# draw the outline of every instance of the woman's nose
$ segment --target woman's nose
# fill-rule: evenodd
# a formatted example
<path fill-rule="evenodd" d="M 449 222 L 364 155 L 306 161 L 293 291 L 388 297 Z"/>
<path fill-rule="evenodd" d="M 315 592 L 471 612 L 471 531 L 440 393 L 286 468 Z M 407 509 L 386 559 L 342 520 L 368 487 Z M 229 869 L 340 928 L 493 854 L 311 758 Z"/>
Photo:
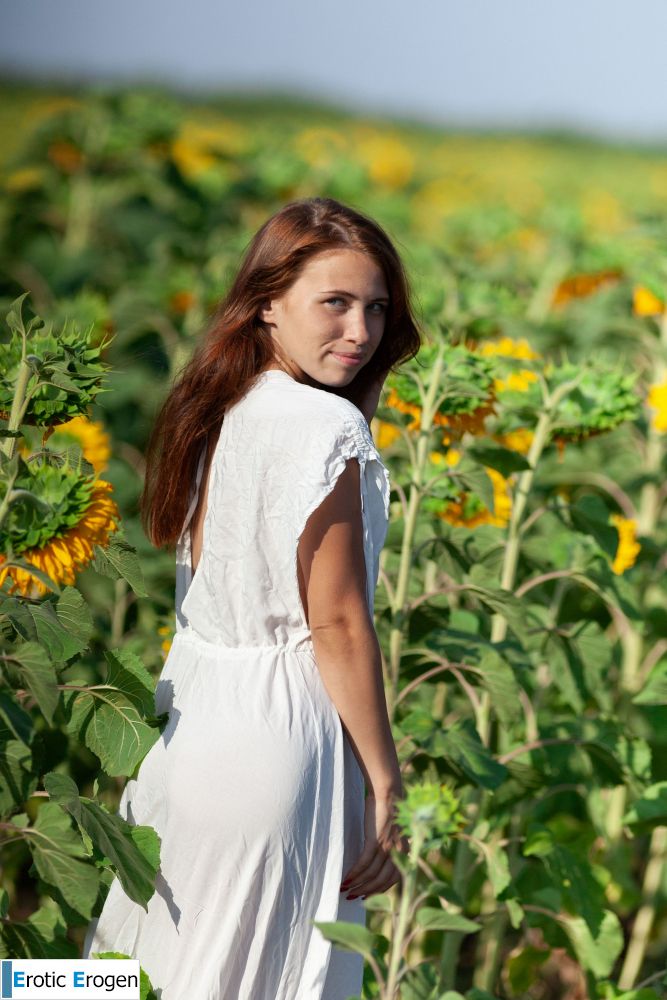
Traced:
<path fill-rule="evenodd" d="M 366 343 L 370 339 L 370 335 L 367 324 L 367 319 L 363 311 L 359 313 L 353 311 L 350 315 L 346 333 L 348 338 L 357 343 Z"/>

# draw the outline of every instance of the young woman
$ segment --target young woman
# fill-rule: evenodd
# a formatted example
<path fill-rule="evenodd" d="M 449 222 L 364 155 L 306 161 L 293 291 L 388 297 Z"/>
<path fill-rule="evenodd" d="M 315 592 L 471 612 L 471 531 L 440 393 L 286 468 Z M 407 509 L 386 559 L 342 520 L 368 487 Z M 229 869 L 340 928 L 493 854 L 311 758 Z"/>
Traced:
<path fill-rule="evenodd" d="M 339 920 L 366 923 L 362 897 L 386 891 L 401 878 L 389 852 L 410 847 L 395 825 L 395 803 L 404 793 L 384 695 L 380 651 L 372 617 L 379 556 L 387 530 L 389 479 L 368 429 L 387 373 L 417 352 L 420 343 L 401 260 L 386 234 L 374 221 L 330 198 L 310 198 L 288 204 L 259 229 L 211 326 L 162 406 L 148 449 L 148 471 L 142 500 L 145 528 L 156 546 L 176 542 L 176 633 L 156 688 L 156 709 L 169 712 L 168 724 L 123 792 L 119 811 L 129 822 L 154 826 L 161 839 L 160 868 L 147 911 L 129 899 L 116 879 L 86 936 L 84 957 L 111 949 L 138 958 L 163 1000 L 342 1000 L 362 991 L 362 957 L 331 946 L 315 924 Z"/>

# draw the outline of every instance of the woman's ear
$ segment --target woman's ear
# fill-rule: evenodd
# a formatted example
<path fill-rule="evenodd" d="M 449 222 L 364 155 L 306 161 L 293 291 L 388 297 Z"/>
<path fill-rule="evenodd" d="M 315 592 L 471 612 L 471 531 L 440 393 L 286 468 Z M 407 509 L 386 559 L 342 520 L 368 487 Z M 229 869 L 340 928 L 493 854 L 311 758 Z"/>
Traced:
<path fill-rule="evenodd" d="M 262 304 L 259 311 L 259 318 L 264 322 L 270 322 L 275 320 L 275 313 L 272 301 L 270 300 L 265 300 Z"/>

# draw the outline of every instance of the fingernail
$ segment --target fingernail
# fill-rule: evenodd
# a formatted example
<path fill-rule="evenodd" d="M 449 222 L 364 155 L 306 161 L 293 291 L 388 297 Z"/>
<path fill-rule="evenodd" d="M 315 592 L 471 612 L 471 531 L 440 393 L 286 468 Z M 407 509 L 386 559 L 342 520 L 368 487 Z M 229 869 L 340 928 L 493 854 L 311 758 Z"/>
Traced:
<path fill-rule="evenodd" d="M 357 898 L 357 895 L 348 895 L 346 898 L 349 900 L 353 900 Z"/>

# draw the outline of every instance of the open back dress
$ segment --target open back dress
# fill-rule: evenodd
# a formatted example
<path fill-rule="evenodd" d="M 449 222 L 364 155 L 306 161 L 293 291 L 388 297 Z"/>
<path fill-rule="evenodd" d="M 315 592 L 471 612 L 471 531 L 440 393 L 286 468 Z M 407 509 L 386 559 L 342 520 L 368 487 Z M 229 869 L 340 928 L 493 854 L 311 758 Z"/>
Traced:
<path fill-rule="evenodd" d="M 86 930 L 83 958 L 114 950 L 140 960 L 161 1000 L 346 1000 L 362 992 L 362 956 L 332 946 L 313 921 L 366 922 L 362 899 L 347 900 L 339 884 L 363 849 L 364 779 L 335 707 L 321 679 L 299 591 L 296 546 L 308 518 L 330 492 L 350 457 L 359 461 L 368 604 L 371 615 L 389 508 L 389 479 L 362 413 L 349 400 L 301 383 L 277 368 L 261 373 L 243 397 L 226 411 L 211 461 L 201 557 L 192 575 L 190 524 L 198 499 L 206 450 L 202 450 L 176 555 L 176 631 L 156 687 L 156 711 L 169 713 L 168 723 L 123 791 L 118 812 L 130 823 L 154 826 L 162 841 L 155 891 L 145 909 L 126 896 L 118 879 L 113 880 L 101 911 Z"/>

